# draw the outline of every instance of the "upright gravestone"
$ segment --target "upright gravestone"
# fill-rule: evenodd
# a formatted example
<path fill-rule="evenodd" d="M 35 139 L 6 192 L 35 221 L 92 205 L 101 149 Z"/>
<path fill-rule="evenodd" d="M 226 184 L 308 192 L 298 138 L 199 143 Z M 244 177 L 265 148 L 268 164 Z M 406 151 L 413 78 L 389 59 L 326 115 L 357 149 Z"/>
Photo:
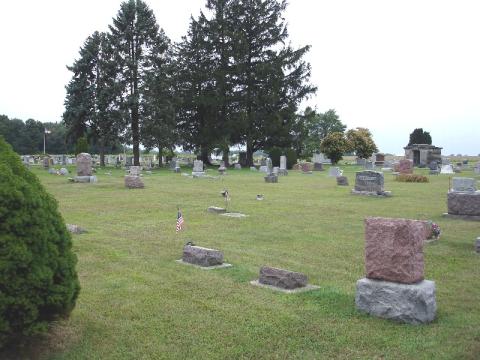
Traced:
<path fill-rule="evenodd" d="M 375 168 L 375 163 L 371 161 L 366 161 L 364 167 L 365 169 L 370 170 L 374 170 Z"/>
<path fill-rule="evenodd" d="M 349 185 L 348 180 L 349 179 L 345 176 L 339 176 L 335 179 L 337 180 L 337 185 L 342 186 L 347 186 Z"/>
<path fill-rule="evenodd" d="M 357 309 L 374 316 L 411 324 L 419 324 L 428 323 L 434 320 L 436 313 L 435 282 L 424 279 L 424 268 L 423 245 L 427 234 L 424 222 L 420 221 L 403 219 L 373 218 L 366 218 L 365 223 L 365 258 L 366 278 L 357 281 L 355 301 Z"/>
<path fill-rule="evenodd" d="M 360 195 L 390 196 L 390 192 L 384 191 L 384 175 L 382 172 L 378 172 L 369 170 L 364 171 L 356 172 L 355 187 L 352 191 L 353 194 Z"/>
<path fill-rule="evenodd" d="M 474 168 L 474 173 L 476 174 L 480 174 L 480 162 L 477 162 Z"/>
<path fill-rule="evenodd" d="M 97 180 L 95 176 L 92 176 L 92 159 L 91 154 L 85 153 L 78 154 L 76 159 L 77 175 L 74 179 L 75 182 L 83 183 L 96 182 Z"/>
<path fill-rule="evenodd" d="M 403 174 L 412 174 L 413 172 L 413 163 L 411 160 L 405 159 L 404 160 L 400 160 L 395 166 L 395 171 L 400 173 Z"/>
<path fill-rule="evenodd" d="M 203 161 L 199 160 L 194 160 L 193 167 L 192 175 L 195 177 L 202 176 L 206 175 L 205 174 L 203 166 Z"/>
<path fill-rule="evenodd" d="M 280 167 L 278 173 L 280 175 L 284 175 L 284 176 L 288 175 L 287 164 L 287 157 L 283 155 L 280 158 Z"/>
<path fill-rule="evenodd" d="M 272 162 L 270 158 L 267 158 L 266 161 L 266 166 L 267 174 L 264 178 L 266 183 L 277 183 L 278 181 L 278 175 L 274 174 L 273 171 L 273 167 Z"/>
<path fill-rule="evenodd" d="M 331 177 L 338 177 L 343 175 L 343 172 L 340 168 L 336 167 L 330 167 L 328 176 Z"/>
<path fill-rule="evenodd" d="M 47 157 L 44 157 L 43 160 L 43 166 L 45 170 L 48 170 L 50 168 L 51 164 L 51 158 Z"/>
<path fill-rule="evenodd" d="M 315 171 L 323 171 L 323 163 L 325 162 L 325 158 L 323 154 L 321 154 L 315 153 L 313 156 L 313 160 L 314 164 L 313 169 Z"/>
<path fill-rule="evenodd" d="M 470 220 L 480 220 L 480 191 L 476 191 L 476 183 L 475 179 L 467 178 L 453 178 L 453 184 L 452 188 L 447 195 L 447 203 L 448 213 L 444 214 L 445 216 Z"/>
<path fill-rule="evenodd" d="M 453 174 L 454 172 L 453 168 L 451 164 L 446 164 L 448 165 L 442 165 L 440 173 L 443 174 Z"/>
<path fill-rule="evenodd" d="M 223 161 L 221 161 L 218 170 L 221 175 L 224 175 L 226 171 L 225 162 Z"/>

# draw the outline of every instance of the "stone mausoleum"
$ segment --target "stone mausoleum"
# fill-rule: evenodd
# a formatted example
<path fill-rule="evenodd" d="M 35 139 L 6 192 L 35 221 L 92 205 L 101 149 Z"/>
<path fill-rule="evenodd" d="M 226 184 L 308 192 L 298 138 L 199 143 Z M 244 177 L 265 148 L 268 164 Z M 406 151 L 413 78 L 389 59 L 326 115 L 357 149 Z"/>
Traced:
<path fill-rule="evenodd" d="M 405 147 L 405 155 L 406 159 L 412 160 L 415 166 L 423 165 L 426 166 L 435 160 L 440 165 L 442 161 L 441 152 L 442 148 L 427 144 L 413 144 Z"/>

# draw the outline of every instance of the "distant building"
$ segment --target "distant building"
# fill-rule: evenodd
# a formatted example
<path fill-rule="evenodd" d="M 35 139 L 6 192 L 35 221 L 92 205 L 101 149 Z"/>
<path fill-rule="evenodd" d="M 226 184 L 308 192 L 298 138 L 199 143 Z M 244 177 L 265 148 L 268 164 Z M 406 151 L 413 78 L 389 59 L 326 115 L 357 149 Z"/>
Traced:
<path fill-rule="evenodd" d="M 419 166 L 428 165 L 430 162 L 435 161 L 439 164 L 442 162 L 442 158 L 441 153 L 442 148 L 431 145 L 425 144 L 412 144 L 404 148 L 405 154 L 406 159 L 412 160 L 415 166 Z"/>

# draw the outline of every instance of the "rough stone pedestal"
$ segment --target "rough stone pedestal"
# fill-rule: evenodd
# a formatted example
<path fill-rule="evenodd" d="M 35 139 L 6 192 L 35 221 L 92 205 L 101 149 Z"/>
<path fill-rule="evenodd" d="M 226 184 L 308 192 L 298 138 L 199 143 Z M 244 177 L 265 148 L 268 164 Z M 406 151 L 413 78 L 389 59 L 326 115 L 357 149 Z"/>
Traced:
<path fill-rule="evenodd" d="M 449 192 L 447 197 L 448 211 L 448 215 L 459 215 L 467 217 L 480 217 L 480 192 L 467 193 L 451 191 Z"/>
<path fill-rule="evenodd" d="M 216 266 L 223 264 L 223 253 L 218 250 L 201 247 L 198 246 L 186 245 L 183 250 L 182 260 L 188 263 L 205 267 Z"/>
<path fill-rule="evenodd" d="M 124 180 L 125 182 L 125 186 L 130 189 L 135 189 L 144 188 L 144 184 L 140 176 L 127 175 Z"/>
<path fill-rule="evenodd" d="M 266 183 L 278 183 L 278 176 L 273 174 L 271 174 L 264 177 Z"/>
<path fill-rule="evenodd" d="M 259 283 L 273 286 L 284 289 L 294 289 L 306 286 L 308 281 L 307 276 L 301 273 L 275 268 L 271 267 L 263 266 L 260 271 Z"/>
<path fill-rule="evenodd" d="M 428 323 L 434 320 L 436 313 L 435 283 L 433 281 L 425 280 L 415 284 L 403 284 L 392 282 L 373 280 L 364 278 L 357 281 L 355 303 L 358 310 L 362 311 L 374 316 L 410 324 L 423 324 Z"/>

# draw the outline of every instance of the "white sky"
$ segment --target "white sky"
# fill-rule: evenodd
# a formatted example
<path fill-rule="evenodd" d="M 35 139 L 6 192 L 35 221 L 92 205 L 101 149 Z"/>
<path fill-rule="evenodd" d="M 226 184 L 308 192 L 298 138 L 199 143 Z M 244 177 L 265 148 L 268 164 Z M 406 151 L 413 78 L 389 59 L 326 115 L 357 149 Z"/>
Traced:
<path fill-rule="evenodd" d="M 434 144 L 444 148 L 443 153 L 480 154 L 480 0 L 291 0 L 285 16 L 288 22 L 291 42 L 295 46 L 309 44 L 313 46 L 307 58 L 312 67 L 312 81 L 318 88 L 318 94 L 307 103 L 322 112 L 334 107 L 347 127 L 369 127 L 381 151 L 401 154 L 411 131 L 419 126 L 431 133 Z M 0 114 L 23 119 L 32 118 L 42 121 L 60 121 L 63 110 L 65 87 L 71 76 L 65 65 L 72 65 L 85 38 L 96 30 L 104 31 L 119 10 L 120 0 L 2 0 L 0 6 Z M 156 15 L 158 23 L 172 40 L 179 40 L 186 32 L 191 14 L 196 15 L 207 0 L 146 0 Z"/>

